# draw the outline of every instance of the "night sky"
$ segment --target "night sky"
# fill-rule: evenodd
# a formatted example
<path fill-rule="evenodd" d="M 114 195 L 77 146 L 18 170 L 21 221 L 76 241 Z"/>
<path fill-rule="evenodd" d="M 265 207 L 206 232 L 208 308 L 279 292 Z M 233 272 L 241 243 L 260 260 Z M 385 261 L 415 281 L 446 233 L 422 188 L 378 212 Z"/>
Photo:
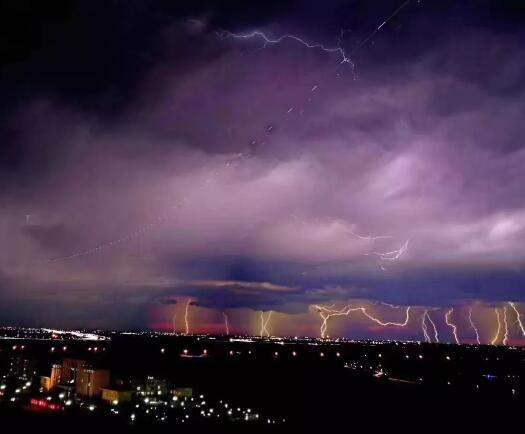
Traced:
<path fill-rule="evenodd" d="M 515 308 L 525 314 L 525 7 L 522 1 L 385 0 L 228 2 L 154 1 L 10 1 L 0 5 L 0 320 L 5 324 L 66 327 L 152 328 L 184 331 L 184 314 L 187 302 L 192 332 L 224 332 L 224 313 L 233 332 L 259 333 L 261 311 L 273 311 L 269 328 L 276 335 L 320 335 L 321 318 L 314 305 L 363 307 L 382 322 L 404 322 L 405 308 L 411 307 L 408 325 L 383 327 L 358 312 L 329 320 L 331 336 L 423 339 L 421 324 L 426 309 L 436 324 L 442 341 L 454 341 L 444 313 L 457 325 L 461 343 L 476 339 L 469 314 L 485 343 L 494 340 L 500 318 L 499 344 L 506 328 L 510 343 L 524 343 Z M 306 43 L 286 37 L 278 43 L 265 43 L 258 30 L 272 40 L 293 34 Z"/>

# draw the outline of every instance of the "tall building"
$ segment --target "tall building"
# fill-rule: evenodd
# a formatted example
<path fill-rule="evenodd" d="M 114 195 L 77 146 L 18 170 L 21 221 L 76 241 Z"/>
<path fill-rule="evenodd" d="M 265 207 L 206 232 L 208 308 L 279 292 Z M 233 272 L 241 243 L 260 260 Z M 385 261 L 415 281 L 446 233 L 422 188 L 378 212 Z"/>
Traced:
<path fill-rule="evenodd" d="M 21 356 L 14 356 L 9 359 L 9 365 L 8 376 L 26 380 L 33 376 L 35 373 L 35 363 L 32 361 Z"/>
<path fill-rule="evenodd" d="M 73 359 L 64 359 L 63 364 L 53 364 L 49 381 L 43 380 L 42 386 L 49 390 L 58 386 L 62 387 L 65 386 L 74 387 L 76 393 L 86 397 L 100 396 L 103 388 L 109 386 L 110 374 L 108 370 L 100 369 L 95 368 L 83 360 Z"/>
<path fill-rule="evenodd" d="M 57 364 L 53 364 L 52 366 L 50 379 L 49 384 L 49 388 L 51 389 L 61 383 L 62 379 L 62 365 Z"/>
<path fill-rule="evenodd" d="M 100 396 L 103 388 L 107 387 L 109 384 L 110 375 L 108 370 L 98 369 L 94 369 L 90 367 L 82 367 L 77 372 L 75 383 L 75 391 L 80 395 L 87 397 Z"/>
<path fill-rule="evenodd" d="M 109 403 L 130 402 L 133 396 L 133 391 L 129 390 L 112 389 L 106 388 L 102 388 L 102 400 L 106 401 Z"/>
<path fill-rule="evenodd" d="M 60 382 L 63 384 L 67 384 L 72 383 L 76 379 L 77 373 L 81 368 L 88 366 L 87 362 L 83 360 L 67 358 L 63 360 L 62 366 L 61 377 Z"/>

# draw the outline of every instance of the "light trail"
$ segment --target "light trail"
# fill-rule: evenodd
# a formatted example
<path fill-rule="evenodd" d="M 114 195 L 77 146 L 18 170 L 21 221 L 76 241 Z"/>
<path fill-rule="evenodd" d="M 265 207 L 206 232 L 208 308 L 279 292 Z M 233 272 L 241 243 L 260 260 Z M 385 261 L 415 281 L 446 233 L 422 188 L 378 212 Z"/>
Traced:
<path fill-rule="evenodd" d="M 427 310 L 426 316 L 427 318 L 431 324 L 434 330 L 434 334 L 435 342 L 438 343 L 439 343 L 439 339 L 438 332 L 436 325 L 432 319 L 431 319 L 430 315 Z"/>
<path fill-rule="evenodd" d="M 508 324 L 507 317 L 507 306 L 504 306 L 503 309 L 503 316 L 504 332 L 504 336 L 502 342 L 502 344 L 506 346 L 508 344 L 509 334 Z"/>
<path fill-rule="evenodd" d="M 261 311 L 261 323 L 260 336 L 263 337 L 270 337 L 270 333 L 268 329 L 269 322 L 273 311 L 269 311 L 267 316 L 265 320 L 264 313 L 264 311 Z"/>
<path fill-rule="evenodd" d="M 523 323 L 521 319 L 520 313 L 516 306 L 514 302 L 508 302 L 508 303 L 512 308 L 515 312 L 517 318 L 517 322 L 519 326 L 523 336 L 525 336 L 525 329 Z"/>
<path fill-rule="evenodd" d="M 426 323 L 426 315 L 428 314 L 428 310 L 426 308 L 422 316 L 421 323 L 422 331 L 426 342 L 429 343 L 431 342 L 431 339 L 428 333 L 428 329 Z"/>
<path fill-rule="evenodd" d="M 480 339 L 479 332 L 472 318 L 472 309 L 473 308 L 469 307 L 468 315 L 468 319 L 471 327 L 475 332 L 477 344 L 479 345 L 481 344 Z"/>
<path fill-rule="evenodd" d="M 154 219 L 152 221 L 121 237 L 101 243 L 92 248 L 78 251 L 68 255 L 36 261 L 40 263 L 53 263 L 66 261 L 99 253 L 105 250 L 133 240 L 149 232 L 160 225 L 174 217 L 173 211 L 180 211 L 189 198 L 185 197 L 166 209 L 165 212 Z M 229 167 L 238 161 L 245 158 L 244 153 L 237 153 L 231 158 L 221 164 L 221 168 Z M 200 189 L 203 189 L 205 185 L 210 183 L 209 177 L 201 181 Z M 214 177 L 219 177 L 219 171 L 214 169 Z"/>
<path fill-rule="evenodd" d="M 168 215 L 164 215 L 156 218 L 156 219 L 149 223 L 140 227 L 134 231 L 119 238 L 104 242 L 92 248 L 75 252 L 69 255 L 54 258 L 40 261 L 42 263 L 53 263 L 66 261 L 81 257 L 93 255 L 102 251 L 133 240 L 148 232 L 170 218 Z M 180 206 L 176 205 L 173 208 Z"/>
<path fill-rule="evenodd" d="M 185 334 L 188 335 L 190 330 L 189 321 L 189 308 L 191 301 L 191 299 L 188 299 L 186 303 L 185 310 L 185 314 L 184 318 L 185 322 Z"/>
<path fill-rule="evenodd" d="M 350 52 L 349 56 L 352 56 L 362 47 L 378 33 L 387 23 L 391 20 L 403 9 L 411 2 L 411 0 L 407 0 L 399 6 L 394 12 L 380 23 L 369 35 Z"/>
<path fill-rule="evenodd" d="M 451 326 L 452 331 L 456 344 L 460 345 L 460 343 L 457 332 L 457 327 L 452 321 L 451 323 L 450 317 L 455 309 L 451 308 L 446 312 L 445 317 L 445 322 L 450 328 Z"/>
<path fill-rule="evenodd" d="M 229 322 L 228 315 L 224 312 L 222 312 L 222 313 L 224 320 L 225 329 L 226 335 L 229 335 L 230 333 L 229 326 Z"/>
<path fill-rule="evenodd" d="M 500 334 L 501 328 L 501 323 L 499 310 L 496 308 L 495 307 L 495 311 L 497 319 L 497 330 L 496 334 L 492 340 L 491 343 L 492 345 L 496 345 L 498 339 Z"/>

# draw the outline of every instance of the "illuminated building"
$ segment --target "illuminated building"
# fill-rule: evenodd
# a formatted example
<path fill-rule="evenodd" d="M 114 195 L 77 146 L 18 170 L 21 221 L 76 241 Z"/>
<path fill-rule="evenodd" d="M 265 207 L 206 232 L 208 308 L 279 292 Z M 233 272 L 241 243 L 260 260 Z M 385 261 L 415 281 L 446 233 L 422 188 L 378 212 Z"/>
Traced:
<path fill-rule="evenodd" d="M 70 383 L 76 379 L 77 373 L 80 369 L 87 366 L 87 362 L 83 360 L 66 358 L 68 359 L 63 359 L 61 377 L 60 382 L 65 384 L 66 383 Z"/>
<path fill-rule="evenodd" d="M 61 383 L 62 379 L 62 365 L 57 364 L 53 364 L 52 366 L 50 379 L 49 388 L 52 389 L 56 386 Z"/>
<path fill-rule="evenodd" d="M 75 383 L 75 390 L 77 394 L 88 397 L 100 396 L 103 388 L 108 387 L 110 376 L 109 370 L 98 369 L 94 369 L 90 367 L 82 367 L 77 372 Z"/>
<path fill-rule="evenodd" d="M 151 376 L 148 376 L 143 384 L 137 387 L 137 391 L 140 395 L 145 396 L 154 396 L 165 395 L 168 391 L 167 381 Z"/>
<path fill-rule="evenodd" d="M 51 377 L 45 376 L 41 376 L 40 379 L 40 385 L 46 392 L 51 390 L 52 389 L 51 382 Z"/>
<path fill-rule="evenodd" d="M 96 369 L 83 360 L 73 359 L 64 359 L 63 364 L 53 364 L 50 377 L 42 377 L 41 385 L 46 390 L 50 390 L 56 387 L 67 388 L 69 390 L 74 388 L 75 392 L 80 395 L 88 397 L 98 396 L 102 393 L 102 389 L 108 386 L 110 377 L 109 371 L 102 369 Z"/>
<path fill-rule="evenodd" d="M 184 388 L 175 388 L 171 390 L 171 394 L 179 398 L 185 398 L 183 397 L 191 398 L 193 395 L 193 389 L 191 388 L 186 387 Z"/>
<path fill-rule="evenodd" d="M 120 390 L 116 389 L 102 388 L 102 393 L 101 398 L 109 403 L 113 403 L 126 402 L 131 401 L 133 392 L 129 390 Z"/>
<path fill-rule="evenodd" d="M 35 374 L 34 369 L 34 362 L 28 359 L 18 356 L 9 358 L 8 376 L 26 380 Z"/>

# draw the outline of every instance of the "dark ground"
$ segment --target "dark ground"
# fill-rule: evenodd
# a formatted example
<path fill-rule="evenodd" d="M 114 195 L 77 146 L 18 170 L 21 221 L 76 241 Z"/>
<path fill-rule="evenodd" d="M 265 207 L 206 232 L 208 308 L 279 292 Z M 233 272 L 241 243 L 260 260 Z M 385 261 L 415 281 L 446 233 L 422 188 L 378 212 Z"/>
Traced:
<path fill-rule="evenodd" d="M 17 426 L 17 432 L 36 432 L 43 429 L 55 432 L 92 432 L 97 430 L 123 432 L 300 432 L 352 431 L 379 432 L 385 431 L 404 432 L 445 431 L 450 432 L 522 429 L 521 412 L 525 402 L 521 396 L 525 356 L 524 351 L 490 347 L 461 347 L 446 345 L 402 345 L 387 344 L 376 346 L 360 344 L 324 345 L 281 345 L 273 343 L 235 343 L 200 341 L 190 338 L 158 338 L 118 337 L 96 357 L 99 364 L 110 368 L 114 379 L 152 375 L 168 378 L 178 386 L 191 386 L 196 391 L 243 406 L 251 406 L 269 414 L 285 417 L 288 423 L 280 427 L 244 425 L 237 426 L 223 425 L 161 425 L 131 426 L 115 418 L 80 414 L 54 415 L 31 413 L 26 411 L 2 409 L 0 413 L 2 426 Z M 393 377 L 411 380 L 423 377 L 424 383 L 408 383 L 375 378 L 366 372 L 344 368 L 344 364 L 349 362 L 377 364 L 379 353 L 384 367 Z M 50 343 L 31 343 L 31 351 L 45 372 L 45 365 L 51 363 L 48 350 Z M 86 358 L 87 343 L 68 343 L 71 353 Z M 190 354 L 200 354 L 205 348 L 210 356 L 203 358 L 180 358 L 183 348 L 188 348 Z M 504 380 L 509 374 L 522 376 L 515 384 Z M 496 375 L 498 380 L 489 383 L 483 376 L 488 373 Z M 520 394 L 512 395 L 510 387 L 516 387 Z M 165 348 L 165 354 L 160 354 L 159 348 Z M 292 357 L 291 351 L 296 351 L 298 356 Z M 53 355 L 58 360 L 64 355 Z M 474 389 L 477 383 L 482 389 Z"/>

